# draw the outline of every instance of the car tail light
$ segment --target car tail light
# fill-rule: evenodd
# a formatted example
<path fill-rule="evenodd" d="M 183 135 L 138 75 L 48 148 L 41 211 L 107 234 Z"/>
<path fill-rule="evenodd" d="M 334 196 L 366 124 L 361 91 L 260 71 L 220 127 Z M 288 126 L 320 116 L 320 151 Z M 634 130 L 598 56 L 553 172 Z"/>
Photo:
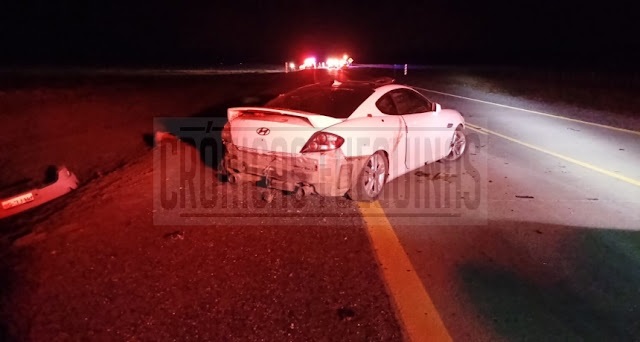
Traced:
<path fill-rule="evenodd" d="M 343 138 L 337 135 L 331 133 L 323 132 L 318 132 L 314 134 L 304 146 L 301 151 L 301 153 L 314 152 L 320 152 L 334 150 L 341 147 L 344 142 Z"/>

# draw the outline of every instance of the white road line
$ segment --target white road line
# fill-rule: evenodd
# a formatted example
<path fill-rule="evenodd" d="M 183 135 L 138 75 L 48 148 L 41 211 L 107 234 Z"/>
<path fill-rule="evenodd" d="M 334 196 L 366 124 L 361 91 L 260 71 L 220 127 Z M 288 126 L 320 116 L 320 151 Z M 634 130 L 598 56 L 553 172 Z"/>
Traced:
<path fill-rule="evenodd" d="M 474 126 L 481 129 L 487 133 L 491 134 L 516 143 L 527 147 L 546 154 L 553 156 L 566 161 L 572 163 L 608 176 L 625 182 L 636 186 L 640 186 L 640 180 L 634 179 L 599 167 L 592 164 L 575 159 L 525 142 L 485 128 L 477 126 Z"/>
<path fill-rule="evenodd" d="M 599 127 L 632 134 L 640 135 L 640 131 L 633 130 L 621 128 L 605 125 L 566 117 L 532 110 L 516 107 L 506 105 L 482 100 L 471 98 L 453 94 L 438 91 L 419 87 L 413 87 L 417 89 L 424 91 L 443 95 L 477 102 L 496 106 L 530 113 L 573 122 Z"/>
<path fill-rule="evenodd" d="M 488 133 L 484 131 L 483 130 L 481 127 L 473 125 L 469 123 L 465 123 L 466 127 L 472 130 L 482 134 L 484 135 L 488 135 Z"/>

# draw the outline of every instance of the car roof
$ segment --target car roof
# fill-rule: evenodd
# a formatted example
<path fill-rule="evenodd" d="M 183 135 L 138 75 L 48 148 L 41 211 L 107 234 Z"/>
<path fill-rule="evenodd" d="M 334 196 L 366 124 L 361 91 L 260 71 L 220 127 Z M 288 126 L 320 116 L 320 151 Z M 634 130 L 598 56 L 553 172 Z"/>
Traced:
<path fill-rule="evenodd" d="M 390 84 L 386 85 L 383 85 L 376 88 L 375 91 L 380 92 L 385 92 L 390 91 L 396 89 L 406 89 L 415 90 L 410 86 L 398 84 Z"/>
<path fill-rule="evenodd" d="M 328 82 L 320 82 L 305 86 L 303 88 L 309 87 L 312 88 L 336 88 L 361 89 L 365 89 L 369 90 L 373 93 L 377 89 L 384 86 L 392 84 L 396 81 L 392 78 L 386 77 L 370 80 L 345 80 L 341 81 L 337 80 L 333 80 Z"/>

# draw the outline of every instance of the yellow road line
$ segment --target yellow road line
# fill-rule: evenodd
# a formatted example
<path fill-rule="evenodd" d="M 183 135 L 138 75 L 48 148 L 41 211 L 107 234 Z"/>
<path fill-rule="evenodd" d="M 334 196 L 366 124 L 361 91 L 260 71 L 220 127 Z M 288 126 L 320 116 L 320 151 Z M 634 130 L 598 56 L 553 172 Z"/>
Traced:
<path fill-rule="evenodd" d="M 582 120 L 570 118 L 562 116 L 541 112 L 517 107 L 476 99 L 453 94 L 438 91 L 419 87 L 414 87 L 414 88 L 425 91 L 429 92 L 443 95 L 477 102 L 496 106 L 511 109 L 522 111 L 530 113 L 549 117 L 559 119 L 570 121 L 593 126 L 599 127 L 632 134 L 640 135 L 640 131 L 633 130 L 610 126 Z"/>
<path fill-rule="evenodd" d="M 519 140 L 478 126 L 477 127 L 488 133 L 519 144 L 535 150 L 558 158 L 566 161 L 586 168 L 600 173 L 619 180 L 623 181 L 636 186 L 640 186 L 640 181 L 608 170 L 598 167 L 589 163 L 578 160 L 555 152 L 550 151 L 545 149 Z"/>
<path fill-rule="evenodd" d="M 479 133 L 486 135 L 488 135 L 488 133 L 484 131 L 483 130 L 481 127 L 467 123 L 465 123 L 465 126 L 470 129 Z"/>
<path fill-rule="evenodd" d="M 381 265 L 384 279 L 393 298 L 407 337 L 412 341 L 452 341 L 450 336 L 439 315 L 430 297 L 418 276 L 388 220 L 378 202 L 372 203 L 359 203 L 359 208 L 366 223 L 369 236 L 378 260 Z"/>

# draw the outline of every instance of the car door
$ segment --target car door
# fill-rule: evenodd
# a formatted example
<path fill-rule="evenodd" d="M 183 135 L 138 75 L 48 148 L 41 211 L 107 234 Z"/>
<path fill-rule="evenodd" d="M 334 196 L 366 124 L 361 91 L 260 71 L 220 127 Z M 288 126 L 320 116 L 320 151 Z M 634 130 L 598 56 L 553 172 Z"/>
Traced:
<path fill-rule="evenodd" d="M 394 90 L 389 93 L 394 102 L 399 115 L 401 115 L 406 126 L 406 145 L 405 164 L 408 170 L 412 170 L 439 159 L 444 142 L 442 141 L 443 133 L 435 114 L 435 104 L 429 101 L 421 95 L 410 89 L 404 88 Z"/>
<path fill-rule="evenodd" d="M 384 114 L 382 122 L 375 122 L 375 127 L 369 135 L 373 135 L 376 130 L 379 130 L 389 141 L 387 150 L 389 154 L 389 180 L 408 172 L 405 165 L 406 153 L 406 126 L 402 118 L 397 111 L 394 102 L 389 93 L 386 93 L 375 102 L 375 105 L 380 112 Z M 379 118 L 374 116 L 373 119 Z"/>

